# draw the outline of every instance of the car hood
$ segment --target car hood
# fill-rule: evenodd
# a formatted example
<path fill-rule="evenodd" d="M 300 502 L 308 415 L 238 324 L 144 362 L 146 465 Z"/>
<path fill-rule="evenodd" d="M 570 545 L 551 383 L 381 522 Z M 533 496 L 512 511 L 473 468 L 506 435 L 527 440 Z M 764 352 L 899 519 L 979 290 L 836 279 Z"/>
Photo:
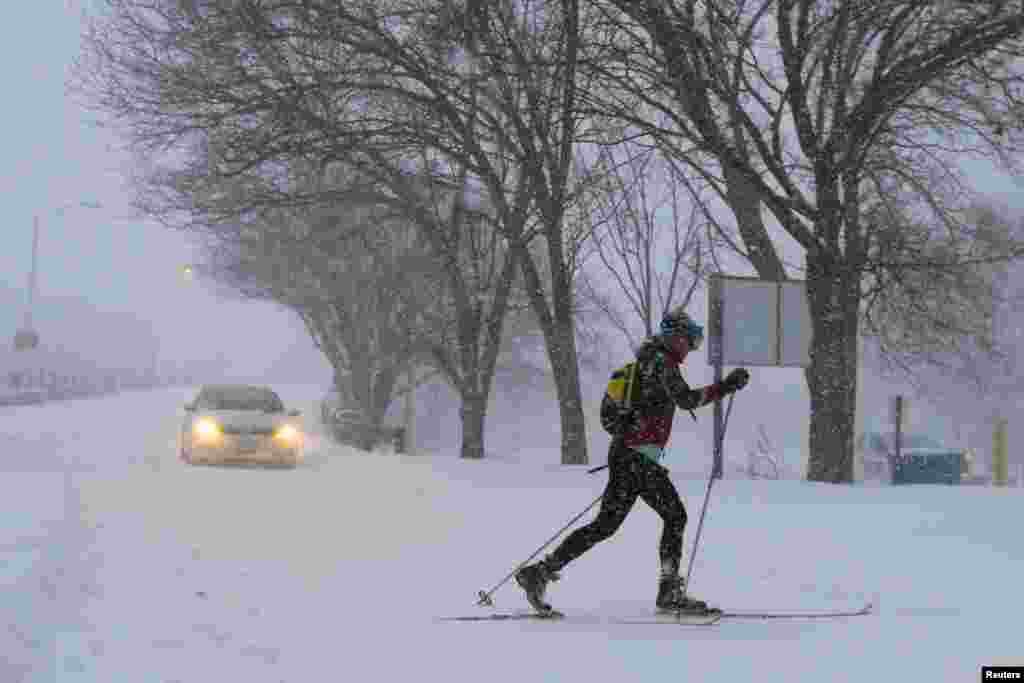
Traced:
<path fill-rule="evenodd" d="M 206 417 L 214 419 L 226 430 L 235 431 L 271 430 L 286 424 L 297 424 L 296 418 L 290 418 L 282 413 L 266 413 L 258 411 L 200 411 L 195 414 L 195 419 Z"/>

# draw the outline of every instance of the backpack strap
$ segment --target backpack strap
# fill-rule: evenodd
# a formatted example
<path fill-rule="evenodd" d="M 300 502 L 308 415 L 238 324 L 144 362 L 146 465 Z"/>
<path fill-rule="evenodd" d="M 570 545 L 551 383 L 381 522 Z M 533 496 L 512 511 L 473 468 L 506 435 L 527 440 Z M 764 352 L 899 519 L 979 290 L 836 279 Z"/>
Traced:
<path fill-rule="evenodd" d="M 631 370 L 627 382 L 624 400 L 624 407 L 627 412 L 631 409 L 631 400 L 635 377 L 638 369 L 637 366 L 639 361 L 634 361 L 631 365 Z"/>

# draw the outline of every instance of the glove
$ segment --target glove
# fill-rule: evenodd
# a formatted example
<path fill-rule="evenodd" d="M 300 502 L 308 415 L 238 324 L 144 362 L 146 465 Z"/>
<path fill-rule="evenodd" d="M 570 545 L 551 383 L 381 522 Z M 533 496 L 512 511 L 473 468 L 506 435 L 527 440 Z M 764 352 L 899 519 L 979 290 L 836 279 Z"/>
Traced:
<path fill-rule="evenodd" d="M 722 388 L 727 393 L 733 393 L 745 387 L 749 381 L 750 376 L 748 371 L 744 368 L 737 368 L 730 372 L 728 376 L 722 381 Z"/>

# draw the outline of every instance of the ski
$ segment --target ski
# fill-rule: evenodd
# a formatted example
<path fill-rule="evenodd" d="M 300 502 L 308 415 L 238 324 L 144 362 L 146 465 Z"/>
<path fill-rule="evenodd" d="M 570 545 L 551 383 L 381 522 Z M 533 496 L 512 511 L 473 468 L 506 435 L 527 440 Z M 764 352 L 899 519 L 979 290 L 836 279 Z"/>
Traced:
<path fill-rule="evenodd" d="M 628 624 L 664 624 L 680 626 L 713 626 L 727 620 L 818 619 L 831 619 L 869 615 L 873 610 L 873 604 L 869 602 L 857 609 L 824 611 L 760 611 L 716 610 L 706 613 L 677 613 L 667 612 L 647 617 L 629 618 L 612 617 L 607 619 L 607 623 Z M 438 621 L 472 622 L 525 620 L 554 621 L 565 619 L 565 614 L 556 610 L 548 612 L 528 611 L 442 617 L 437 617 Z"/>
<path fill-rule="evenodd" d="M 680 626 L 710 626 L 719 622 L 722 616 L 719 612 L 709 614 L 685 614 L 681 615 L 669 614 L 658 615 L 651 617 L 631 619 L 619 618 L 606 619 L 608 623 L 635 624 L 670 624 Z M 555 621 L 567 619 L 563 613 L 555 611 L 548 613 L 529 612 L 500 613 L 477 615 L 438 617 L 438 621 L 473 622 L 527 620 L 548 621 Z M 593 622 L 593 617 L 586 619 L 587 623 Z M 577 621 L 569 617 L 569 621 Z M 600 623 L 600 619 L 593 623 Z"/>
<path fill-rule="evenodd" d="M 726 611 L 722 612 L 722 619 L 813 619 L 818 618 L 823 619 L 862 616 L 870 614 L 873 609 L 873 604 L 869 602 L 862 607 L 854 610 L 816 611 Z"/>
<path fill-rule="evenodd" d="M 519 620 L 545 620 L 549 621 L 558 620 L 564 618 L 564 614 L 555 610 L 547 612 L 530 611 L 526 612 L 500 613 L 445 617 L 439 617 L 438 620 L 443 621 L 496 621 Z"/>
<path fill-rule="evenodd" d="M 680 626 L 698 626 L 703 627 L 716 625 L 722 620 L 723 612 L 711 612 L 706 614 L 662 614 L 651 617 L 634 619 L 614 618 L 610 620 L 611 623 L 626 624 L 666 624 Z"/>

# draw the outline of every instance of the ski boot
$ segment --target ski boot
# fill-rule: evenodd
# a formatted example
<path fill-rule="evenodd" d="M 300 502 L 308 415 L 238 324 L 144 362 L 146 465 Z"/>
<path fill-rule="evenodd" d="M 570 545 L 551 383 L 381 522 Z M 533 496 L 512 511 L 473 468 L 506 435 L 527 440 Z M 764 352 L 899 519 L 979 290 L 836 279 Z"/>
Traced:
<path fill-rule="evenodd" d="M 543 560 L 534 564 L 525 566 L 516 572 L 515 577 L 516 581 L 525 592 L 528 601 L 532 607 L 540 613 L 554 613 L 552 606 L 543 599 L 548 583 L 556 581 L 560 578 L 558 573 L 549 568 Z"/>
<path fill-rule="evenodd" d="M 683 594 L 683 578 L 679 576 L 667 576 L 661 578 L 656 602 L 657 612 L 663 613 L 706 615 L 716 614 L 719 610 L 708 606 L 706 602 L 687 596 Z"/>

